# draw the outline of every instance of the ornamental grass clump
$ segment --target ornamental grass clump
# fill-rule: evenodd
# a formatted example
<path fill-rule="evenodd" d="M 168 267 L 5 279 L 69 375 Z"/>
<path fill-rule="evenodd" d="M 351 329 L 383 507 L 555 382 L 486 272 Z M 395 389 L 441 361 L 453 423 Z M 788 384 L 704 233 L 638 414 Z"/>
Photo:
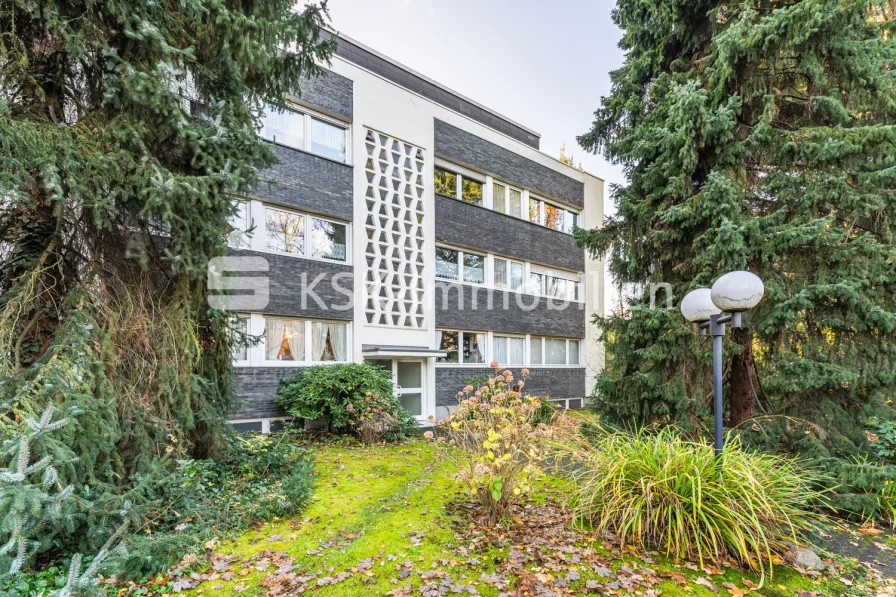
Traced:
<path fill-rule="evenodd" d="M 543 404 L 538 398 L 521 395 L 528 369 L 522 370 L 520 379 L 516 379 L 510 370 L 501 371 L 494 362 L 495 373 L 480 387 L 466 386 L 458 395 L 460 403 L 457 410 L 446 419 L 438 423 L 457 450 L 452 452 L 459 467 L 458 478 L 481 507 L 483 518 L 490 523 L 496 523 L 532 489 L 530 481 L 538 473 L 543 453 L 543 441 L 550 433 L 549 427 L 537 421 L 536 415 Z"/>
<path fill-rule="evenodd" d="M 792 460 L 767 454 L 747 452 L 735 441 L 728 443 L 722 456 L 717 458 L 711 445 L 686 441 L 674 431 L 665 430 L 655 433 L 610 433 L 590 442 L 583 440 L 563 458 L 576 483 L 573 504 L 574 512 L 579 520 L 617 535 L 621 543 L 660 550 L 669 556 L 697 561 L 717 563 L 730 558 L 751 569 L 770 572 L 776 555 L 782 555 L 789 550 L 788 544 L 800 542 L 803 531 L 817 521 L 818 515 L 807 510 L 807 504 L 822 497 L 811 487 L 814 481 L 799 471 Z"/>

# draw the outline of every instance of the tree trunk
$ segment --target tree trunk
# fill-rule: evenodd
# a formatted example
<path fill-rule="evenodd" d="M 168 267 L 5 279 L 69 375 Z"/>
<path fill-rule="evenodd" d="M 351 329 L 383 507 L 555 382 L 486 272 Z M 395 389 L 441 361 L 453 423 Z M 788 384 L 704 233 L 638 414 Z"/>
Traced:
<path fill-rule="evenodd" d="M 729 376 L 730 394 L 731 394 L 729 427 L 735 427 L 756 414 L 756 400 L 752 381 L 753 365 L 753 332 L 748 329 L 732 329 L 732 340 L 743 348 L 743 352 L 733 357 Z"/>

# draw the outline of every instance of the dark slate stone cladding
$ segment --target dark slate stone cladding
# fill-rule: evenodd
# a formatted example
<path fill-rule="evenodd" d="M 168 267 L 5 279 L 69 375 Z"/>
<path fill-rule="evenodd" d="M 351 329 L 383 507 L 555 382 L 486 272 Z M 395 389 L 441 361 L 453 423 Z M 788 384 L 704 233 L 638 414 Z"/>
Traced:
<path fill-rule="evenodd" d="M 445 196 L 435 195 L 435 237 L 437 241 L 481 251 L 493 253 L 521 260 L 582 273 L 585 265 L 585 254 L 582 248 L 577 247 L 572 236 L 516 218 Z"/>
<path fill-rule="evenodd" d="M 512 183 L 523 186 L 539 195 L 559 200 L 573 206 L 584 207 L 584 184 L 563 174 L 444 122 L 435 119 L 435 154 L 453 162 L 483 171 Z"/>
<path fill-rule="evenodd" d="M 554 309 L 549 308 L 549 299 L 460 284 L 436 284 L 434 293 L 436 326 L 441 329 L 477 330 L 574 338 L 584 338 L 586 330 L 585 304 L 581 303 L 569 303 L 561 310 L 563 303 L 553 301 Z M 492 309 L 488 308 L 489 294 L 492 298 Z M 474 310 L 473 303 L 474 294 L 477 302 Z M 528 308 L 537 302 L 537 307 Z"/>
<path fill-rule="evenodd" d="M 276 254 L 230 249 L 228 254 L 236 256 L 254 256 L 266 258 L 270 268 L 268 272 L 241 272 L 240 276 L 269 276 L 270 303 L 263 311 L 270 314 L 341 320 L 351 320 L 353 316 L 353 309 L 349 298 L 335 289 L 333 283 L 334 276 L 342 274 L 336 281 L 341 288 L 348 292 L 353 290 L 353 268 L 347 265 Z M 302 304 L 302 287 L 310 287 L 319 275 L 324 276 L 312 289 L 326 306 L 325 308 L 318 304 L 310 295 L 306 295 L 304 308 Z M 338 310 L 333 307 L 348 305 L 348 309 Z"/>
<path fill-rule="evenodd" d="M 458 112 L 474 120 L 536 149 L 539 149 L 539 136 L 514 123 L 499 116 L 473 103 L 468 100 L 392 63 L 345 39 L 339 39 L 336 54 L 349 61 L 432 101 L 445 107 Z"/>
<path fill-rule="evenodd" d="M 535 396 L 548 396 L 552 398 L 578 398 L 586 396 L 585 387 L 585 368 L 531 368 L 524 389 L 524 393 Z M 463 388 L 468 378 L 491 374 L 493 370 L 482 368 L 450 368 L 436 367 L 436 406 L 452 406 L 458 403 L 457 392 Z M 514 374 L 518 376 L 521 368 L 513 367 Z"/>
<path fill-rule="evenodd" d="M 273 402 L 279 386 L 280 380 L 297 374 L 301 371 L 301 367 L 235 367 L 236 394 L 240 402 L 235 410 L 227 415 L 227 419 L 248 419 L 278 417 L 287 415 L 284 411 Z"/>
<path fill-rule="evenodd" d="M 259 172 L 261 180 L 254 194 L 255 197 L 303 210 L 348 221 L 352 219 L 353 211 L 352 205 L 353 171 L 351 166 L 337 162 L 301 151 L 273 144 L 272 149 L 279 162 L 269 169 Z"/>
<path fill-rule="evenodd" d="M 353 118 L 353 81 L 341 75 L 325 69 L 321 76 L 308 79 L 302 79 L 299 84 L 299 89 L 296 95 L 303 103 L 330 115 L 351 122 Z"/>

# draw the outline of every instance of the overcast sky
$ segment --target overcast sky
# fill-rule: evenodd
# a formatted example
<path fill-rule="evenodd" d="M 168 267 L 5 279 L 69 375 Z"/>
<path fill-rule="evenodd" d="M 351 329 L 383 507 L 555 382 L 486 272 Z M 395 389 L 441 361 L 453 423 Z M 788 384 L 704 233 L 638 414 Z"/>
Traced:
<path fill-rule="evenodd" d="M 622 182 L 621 170 L 595 155 L 587 154 L 577 145 L 575 138 L 589 129 L 601 96 L 609 92 L 609 72 L 622 65 L 623 56 L 617 45 L 622 33 L 611 21 L 612 0 L 328 0 L 333 28 L 405 65 L 541 134 L 541 151 L 557 158 L 562 144 L 591 173 L 604 179 L 607 184 Z M 605 210 L 612 208 L 605 196 Z"/>

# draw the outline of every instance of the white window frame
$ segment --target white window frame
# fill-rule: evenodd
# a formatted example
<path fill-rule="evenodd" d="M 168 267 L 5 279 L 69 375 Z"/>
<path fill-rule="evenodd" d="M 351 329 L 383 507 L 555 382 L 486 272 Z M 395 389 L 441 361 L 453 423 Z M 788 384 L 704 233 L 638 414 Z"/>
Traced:
<path fill-rule="evenodd" d="M 483 283 L 467 282 L 462 280 L 453 280 L 436 276 L 434 267 L 433 279 L 438 282 L 467 285 L 473 287 L 491 289 L 506 292 L 521 293 L 525 295 L 544 297 L 556 301 L 564 301 L 572 303 L 585 303 L 583 280 L 583 274 L 561 271 L 504 256 L 491 253 L 482 253 L 475 251 L 468 251 L 459 247 L 442 243 L 437 243 L 433 251 L 433 262 L 435 266 L 435 248 L 439 248 L 458 252 L 458 276 L 463 279 L 463 257 L 466 252 L 477 255 L 485 255 L 485 278 Z M 496 258 L 512 263 L 523 264 L 523 282 L 520 289 L 500 288 L 495 285 L 494 266 Z M 576 283 L 578 287 L 578 299 L 563 299 L 546 295 L 546 276 L 557 278 Z M 533 292 L 529 287 L 529 278 L 532 273 L 542 275 L 542 281 L 541 288 Z"/>
<path fill-rule="evenodd" d="M 347 165 L 352 165 L 352 135 L 351 124 L 325 115 L 319 112 L 310 109 L 291 100 L 287 100 L 287 109 L 293 112 L 303 116 L 303 147 L 297 147 L 272 140 L 262 135 L 263 128 L 257 132 L 265 140 L 280 146 L 302 151 L 336 163 L 343 163 Z M 317 153 L 312 150 L 312 132 L 311 121 L 314 118 L 345 130 L 345 149 L 346 156 L 344 162 Z"/>
<path fill-rule="evenodd" d="M 245 346 L 246 354 L 246 359 L 232 359 L 233 367 L 249 366 L 251 362 L 251 352 L 254 347 L 252 346 Z M 245 332 L 250 335 L 252 330 L 251 321 L 251 313 L 236 313 L 235 316 L 240 319 L 245 319 L 246 326 L 245 327 Z"/>
<path fill-rule="evenodd" d="M 501 368 L 517 367 L 527 367 L 529 362 L 528 355 L 528 336 L 501 332 L 488 332 L 489 344 L 489 362 L 497 361 Z M 495 345 L 495 338 L 502 338 L 520 340 L 523 342 L 523 363 L 517 364 L 512 364 L 499 361 L 496 354 Z"/>
<path fill-rule="evenodd" d="M 487 368 L 489 367 L 491 352 L 491 332 L 484 331 L 451 329 L 437 328 L 435 331 L 437 335 L 436 338 L 438 341 L 438 334 L 445 332 L 453 332 L 458 334 L 458 362 L 453 363 L 436 361 L 435 365 L 438 367 L 446 367 Z M 483 354 L 483 362 L 479 363 L 465 363 L 463 360 L 463 334 L 480 334 L 485 335 L 485 343 L 480 349 Z M 436 349 L 440 348 L 437 344 Z"/>
<path fill-rule="evenodd" d="M 490 268 L 490 253 L 482 253 L 475 251 L 469 251 L 449 245 L 438 243 L 433 251 L 434 265 L 435 263 L 435 249 L 442 249 L 454 251 L 458 252 L 458 280 L 453 280 L 441 277 L 434 273 L 435 280 L 451 283 L 465 284 L 476 287 L 485 288 L 491 287 L 489 282 Z M 465 254 L 472 254 L 478 256 L 483 257 L 483 281 L 479 283 L 464 280 L 464 268 L 463 263 Z"/>
<path fill-rule="evenodd" d="M 328 320 L 317 318 L 310 318 L 272 314 L 253 313 L 240 315 L 249 317 L 249 334 L 253 336 L 260 336 L 263 340 L 254 346 L 247 347 L 248 361 L 233 361 L 234 367 L 285 367 L 289 368 L 347 363 L 352 362 L 353 331 L 351 321 L 339 320 Z M 285 319 L 299 320 L 304 322 L 304 351 L 306 360 L 284 361 L 270 361 L 266 359 L 266 351 L 267 339 L 265 335 L 265 321 L 267 317 Z M 314 322 L 328 324 L 333 323 L 346 325 L 346 361 L 318 361 L 307 358 L 312 355 L 313 341 L 311 329 Z"/>
<path fill-rule="evenodd" d="M 228 245 L 231 249 L 246 250 L 281 255 L 289 257 L 313 260 L 331 263 L 339 263 L 352 266 L 352 230 L 351 223 L 296 210 L 276 204 L 236 196 L 233 200 L 247 203 L 248 227 L 244 232 L 248 245 L 240 246 Z M 303 217 L 304 242 L 301 253 L 292 253 L 267 249 L 265 235 L 266 209 L 272 209 Z M 346 231 L 346 239 L 345 260 L 341 260 L 311 256 L 311 249 L 312 219 L 344 226 Z"/>
<path fill-rule="evenodd" d="M 228 424 L 261 423 L 261 429 L 260 433 L 265 434 L 271 433 L 270 429 L 272 421 L 289 421 L 293 419 L 293 417 L 271 417 L 269 418 L 237 419 L 226 420 Z"/>
<path fill-rule="evenodd" d="M 482 203 L 479 207 L 486 207 L 486 197 L 489 192 L 487 180 L 491 177 L 475 173 L 472 171 L 444 161 L 437 160 L 434 166 L 434 170 L 443 170 L 455 175 L 456 179 L 455 184 L 455 192 L 453 196 L 436 193 L 442 196 L 451 198 L 472 205 L 476 205 L 463 200 L 462 196 L 463 182 L 464 179 L 472 180 L 482 185 Z"/>
<path fill-rule="evenodd" d="M 582 339 L 578 338 L 567 338 L 550 336 L 534 335 L 527 335 L 527 358 L 531 367 L 544 368 L 577 368 L 581 367 L 582 355 Z M 560 340 L 565 341 L 566 345 L 565 350 L 565 364 L 549 364 L 545 363 L 546 357 L 546 340 Z M 541 362 L 537 364 L 532 363 L 531 352 L 531 342 L 536 339 L 541 339 Z M 570 352 L 569 348 L 570 342 L 578 342 L 578 362 L 570 363 Z"/>

